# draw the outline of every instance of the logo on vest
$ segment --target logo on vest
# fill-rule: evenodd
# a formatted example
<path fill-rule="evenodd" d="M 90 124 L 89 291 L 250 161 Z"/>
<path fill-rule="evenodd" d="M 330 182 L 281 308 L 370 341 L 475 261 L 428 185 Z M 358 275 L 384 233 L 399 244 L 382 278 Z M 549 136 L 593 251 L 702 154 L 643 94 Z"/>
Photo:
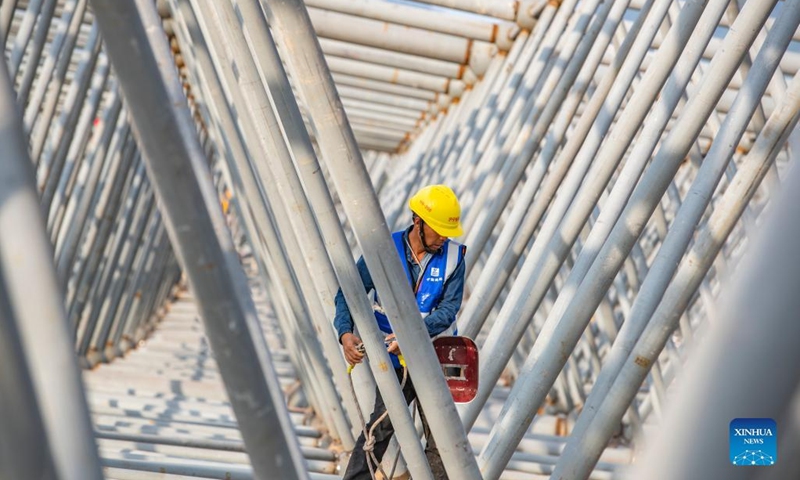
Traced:
<path fill-rule="evenodd" d="M 777 460 L 777 430 L 776 423 L 773 419 L 740 418 L 732 420 L 729 427 L 730 431 L 729 443 L 730 449 L 730 460 L 733 465 L 740 466 L 765 466 L 774 465 Z"/>
<path fill-rule="evenodd" d="M 435 277 L 438 277 L 440 274 L 440 269 L 437 267 L 432 267 L 431 270 L 431 275 Z"/>

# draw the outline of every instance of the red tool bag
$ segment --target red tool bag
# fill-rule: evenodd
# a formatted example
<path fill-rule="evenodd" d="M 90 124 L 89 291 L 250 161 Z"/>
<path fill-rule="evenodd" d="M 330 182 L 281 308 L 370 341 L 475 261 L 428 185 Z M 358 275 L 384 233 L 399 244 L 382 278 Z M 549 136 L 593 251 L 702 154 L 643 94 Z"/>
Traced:
<path fill-rule="evenodd" d="M 458 403 L 467 403 L 473 400 L 477 393 L 479 365 L 478 348 L 470 338 L 457 336 L 444 336 L 433 341 L 433 345 L 454 401 Z"/>

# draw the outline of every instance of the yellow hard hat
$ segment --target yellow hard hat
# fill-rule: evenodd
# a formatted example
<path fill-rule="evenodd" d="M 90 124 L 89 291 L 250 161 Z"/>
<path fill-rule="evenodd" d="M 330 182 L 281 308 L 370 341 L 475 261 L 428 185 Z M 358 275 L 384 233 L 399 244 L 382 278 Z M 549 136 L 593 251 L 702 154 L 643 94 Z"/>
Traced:
<path fill-rule="evenodd" d="M 438 234 L 444 237 L 457 237 L 462 235 L 463 231 L 460 222 L 461 209 L 456 194 L 448 187 L 444 185 L 433 185 L 421 188 L 409 201 L 409 208 L 415 213 Z"/>

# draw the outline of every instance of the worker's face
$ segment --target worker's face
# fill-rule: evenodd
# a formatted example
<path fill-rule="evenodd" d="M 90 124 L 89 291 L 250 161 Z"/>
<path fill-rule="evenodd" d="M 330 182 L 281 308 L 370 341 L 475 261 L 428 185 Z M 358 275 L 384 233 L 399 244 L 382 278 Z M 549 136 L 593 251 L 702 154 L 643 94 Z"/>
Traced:
<path fill-rule="evenodd" d="M 424 222 L 420 221 L 418 226 L 421 227 L 422 241 L 428 253 L 437 253 L 443 246 L 447 238 L 440 235 Z"/>

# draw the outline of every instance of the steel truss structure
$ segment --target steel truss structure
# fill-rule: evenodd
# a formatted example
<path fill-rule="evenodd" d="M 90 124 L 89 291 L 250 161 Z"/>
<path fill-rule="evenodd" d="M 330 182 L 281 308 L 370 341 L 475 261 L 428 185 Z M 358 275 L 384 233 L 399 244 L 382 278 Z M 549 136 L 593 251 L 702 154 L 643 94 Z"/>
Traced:
<path fill-rule="evenodd" d="M 336 479 L 379 389 L 397 432 L 385 463 L 401 455 L 398 478 L 433 479 L 414 419 L 403 397 L 353 260 L 363 254 L 394 330 L 428 419 L 449 477 L 454 479 L 795 478 L 800 466 L 785 454 L 772 469 L 741 469 L 727 462 L 726 431 L 731 420 L 742 417 L 775 418 L 784 454 L 800 444 L 798 329 L 800 218 L 797 214 L 800 99 L 800 0 L 92 0 L 1 0 L 0 38 L 5 48 L 0 77 L 0 477 L 63 479 Z M 459 194 L 468 249 L 465 297 L 458 320 L 460 334 L 477 339 L 481 358 L 478 396 L 470 404 L 454 405 L 389 234 L 410 224 L 409 197 L 426 184 L 448 184 Z M 331 322 L 337 290 L 342 289 L 370 360 L 350 376 Z"/>

